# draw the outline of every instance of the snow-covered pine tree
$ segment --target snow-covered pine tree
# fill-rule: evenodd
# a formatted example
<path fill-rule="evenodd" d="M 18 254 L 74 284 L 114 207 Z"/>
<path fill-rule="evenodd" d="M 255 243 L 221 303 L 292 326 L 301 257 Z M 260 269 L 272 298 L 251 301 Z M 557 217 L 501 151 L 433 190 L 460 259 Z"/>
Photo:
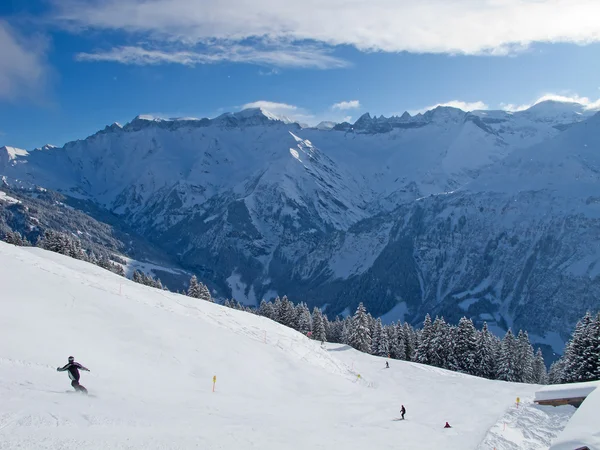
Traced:
<path fill-rule="evenodd" d="M 223 305 L 226 307 L 231 308 L 233 307 L 232 304 L 229 299 L 227 299 L 225 300 Z M 182 293 L 185 295 L 185 292 Z"/>
<path fill-rule="evenodd" d="M 389 344 L 389 356 L 394 359 L 398 359 L 399 349 L 398 338 L 396 324 L 391 324 L 384 327 L 384 332 L 386 333 Z"/>
<path fill-rule="evenodd" d="M 331 331 L 331 324 L 326 314 L 322 313 L 321 315 L 322 317 L 323 325 L 325 332 L 325 341 L 328 341 L 328 336 L 330 335 Z M 313 328 L 314 328 L 314 324 L 313 323 Z M 314 333 L 314 329 L 313 330 Z"/>
<path fill-rule="evenodd" d="M 520 330 L 517 339 L 517 358 L 515 366 L 515 371 L 516 381 L 526 383 L 533 383 L 533 370 L 534 356 L 533 349 L 530 343 L 527 332 Z"/>
<path fill-rule="evenodd" d="M 561 356 L 561 358 L 552 363 L 549 369 L 548 374 L 548 384 L 560 384 L 564 383 L 565 376 L 564 372 L 565 366 L 565 360 Z"/>
<path fill-rule="evenodd" d="M 317 341 L 324 342 L 322 341 L 327 341 L 327 337 L 325 328 L 324 323 L 324 317 L 320 309 L 315 306 L 313 310 L 312 317 L 312 338 Z"/>
<path fill-rule="evenodd" d="M 259 307 L 258 312 L 261 316 L 274 320 L 275 313 L 274 310 L 273 304 L 263 299 L 260 304 Z"/>
<path fill-rule="evenodd" d="M 274 301 L 273 305 L 274 311 L 274 315 L 273 320 L 277 321 L 278 323 L 282 323 L 282 302 L 279 296 L 277 296 Z"/>
<path fill-rule="evenodd" d="M 296 312 L 295 307 L 291 301 L 285 295 L 281 300 L 281 307 L 280 320 L 282 324 L 289 327 L 297 330 L 298 328 L 296 318 Z"/>
<path fill-rule="evenodd" d="M 404 324 L 404 338 L 406 346 L 406 361 L 414 361 L 416 358 L 416 350 L 418 346 L 418 342 L 416 333 L 413 327 L 406 321 Z"/>
<path fill-rule="evenodd" d="M 369 321 L 366 310 L 362 302 L 358 306 L 356 311 L 352 319 L 349 329 L 349 345 L 360 351 L 367 353 L 371 352 L 371 333 Z"/>
<path fill-rule="evenodd" d="M 428 353 L 428 364 L 438 367 L 447 368 L 450 361 L 450 353 L 451 349 L 450 344 L 450 328 L 443 317 L 436 317 L 432 326 L 430 346 Z"/>
<path fill-rule="evenodd" d="M 494 379 L 496 375 L 496 350 L 494 346 L 493 338 L 488 328 L 487 322 L 484 322 L 482 329 L 478 334 L 477 341 L 477 348 L 475 356 L 476 368 L 476 375 L 482 377 L 490 379 Z"/>
<path fill-rule="evenodd" d="M 517 347 L 517 343 L 511 329 L 509 329 L 502 340 L 501 347 L 499 354 L 498 369 L 498 380 L 517 382 L 515 381 L 519 381 L 516 376 L 515 369 L 515 365 L 519 362 L 515 359 L 518 354 Z"/>
<path fill-rule="evenodd" d="M 370 326 L 371 336 L 371 351 L 373 355 L 378 355 L 378 348 L 381 337 L 383 330 L 382 324 L 380 319 L 374 321 L 374 326 Z"/>
<path fill-rule="evenodd" d="M 592 381 L 600 379 L 600 324 L 600 312 L 596 318 L 591 317 L 589 325 L 587 326 L 585 336 L 582 343 L 584 349 L 580 358 L 579 368 L 581 381 Z"/>
<path fill-rule="evenodd" d="M 188 297 L 199 298 L 200 296 L 200 285 L 196 276 L 197 275 L 193 275 L 190 279 L 189 283 L 189 287 L 187 293 Z"/>
<path fill-rule="evenodd" d="M 571 339 L 566 346 L 563 358 L 565 359 L 564 382 L 573 382 L 588 381 L 585 379 L 587 374 L 586 365 L 586 348 L 591 345 L 592 326 L 593 320 L 590 312 L 587 312 L 585 316 L 578 322 L 574 331 Z"/>
<path fill-rule="evenodd" d="M 379 338 L 377 342 L 377 347 L 374 351 L 374 354 L 381 357 L 389 357 L 390 351 L 390 347 L 388 335 L 382 324 L 381 319 L 377 319 L 376 329 L 378 334 L 379 334 Z"/>
<path fill-rule="evenodd" d="M 302 302 L 296 306 L 296 322 L 297 330 L 301 333 L 305 335 L 312 331 L 312 327 L 310 311 L 306 303 Z"/>
<path fill-rule="evenodd" d="M 459 322 L 456 332 L 455 351 L 455 355 L 458 371 L 469 374 L 475 375 L 478 371 L 475 358 L 477 349 L 477 332 L 471 319 L 464 317 L 462 317 Z"/>
<path fill-rule="evenodd" d="M 8 243 L 13 245 L 20 246 L 28 246 L 30 245 L 28 241 L 17 231 L 9 231 L 5 233 L 3 240 Z"/>
<path fill-rule="evenodd" d="M 418 346 L 415 353 L 415 361 L 424 364 L 431 364 L 431 350 L 432 346 L 433 334 L 433 326 L 431 318 L 428 313 L 425 318 L 418 342 Z"/>
<path fill-rule="evenodd" d="M 407 355 L 407 347 L 408 347 L 405 327 L 404 327 L 399 320 L 395 325 L 396 343 L 395 355 L 394 358 L 401 360 L 407 360 L 411 359 Z"/>
<path fill-rule="evenodd" d="M 134 271 L 132 275 L 132 280 L 137 283 L 142 284 L 143 282 L 142 274 L 136 269 L 134 269 Z"/>
<path fill-rule="evenodd" d="M 201 281 L 199 284 L 199 294 L 198 298 L 205 301 L 210 302 L 212 303 L 213 301 L 209 288 L 203 283 Z"/>
<path fill-rule="evenodd" d="M 335 343 L 343 343 L 343 327 L 344 329 L 343 323 L 337 315 L 333 322 L 330 322 L 329 332 L 327 336 L 327 341 Z"/>
<path fill-rule="evenodd" d="M 533 366 L 533 383 L 538 384 L 548 384 L 548 379 L 544 359 L 540 348 L 538 348 L 534 361 Z"/>

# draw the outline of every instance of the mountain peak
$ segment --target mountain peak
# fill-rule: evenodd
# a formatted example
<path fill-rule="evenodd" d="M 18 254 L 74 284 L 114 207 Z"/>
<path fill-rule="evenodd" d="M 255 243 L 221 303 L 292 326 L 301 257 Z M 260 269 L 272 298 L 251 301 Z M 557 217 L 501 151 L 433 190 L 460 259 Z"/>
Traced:
<path fill-rule="evenodd" d="M 553 114 L 560 113 L 578 113 L 580 114 L 584 112 L 585 108 L 582 104 L 575 102 L 567 102 L 555 100 L 545 100 L 537 103 L 525 110 L 525 112 L 536 113 L 549 113 Z"/>
<path fill-rule="evenodd" d="M 274 122 L 278 122 L 286 124 L 292 124 L 297 122 L 285 116 L 275 114 L 261 107 L 255 107 L 253 108 L 249 108 L 233 113 L 225 113 L 212 120 L 219 122 L 223 122 L 233 126 L 238 125 L 253 125 L 270 124 Z"/>

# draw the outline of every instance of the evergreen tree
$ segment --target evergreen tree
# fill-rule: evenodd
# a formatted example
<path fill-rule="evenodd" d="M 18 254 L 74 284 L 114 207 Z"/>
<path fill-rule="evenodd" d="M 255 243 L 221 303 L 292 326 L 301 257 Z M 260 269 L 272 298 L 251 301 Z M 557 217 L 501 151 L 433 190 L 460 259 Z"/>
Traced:
<path fill-rule="evenodd" d="M 369 327 L 371 331 L 371 351 L 373 355 L 382 356 L 378 354 L 379 343 L 382 337 L 383 327 L 380 319 L 374 321 L 373 327 Z"/>
<path fill-rule="evenodd" d="M 538 384 L 548 384 L 548 379 L 545 365 L 544 360 L 541 349 L 538 348 L 534 361 L 533 366 L 533 383 Z"/>
<path fill-rule="evenodd" d="M 447 324 L 443 317 L 436 317 L 433 326 L 430 355 L 431 364 L 438 367 L 455 370 L 454 337 L 453 328 Z"/>
<path fill-rule="evenodd" d="M 533 370 L 534 358 L 533 349 L 530 343 L 527 332 L 521 330 L 518 335 L 517 342 L 517 352 L 515 364 L 515 373 L 516 381 L 527 383 L 534 383 Z"/>
<path fill-rule="evenodd" d="M 342 322 L 342 329 L 341 342 L 342 344 L 351 345 L 352 325 L 352 318 L 349 316 L 344 318 Z"/>
<path fill-rule="evenodd" d="M 298 329 L 296 319 L 296 311 L 294 306 L 292 302 L 284 295 L 281 301 L 280 323 L 284 325 L 294 329 Z"/>
<path fill-rule="evenodd" d="M 369 321 L 366 310 L 361 301 L 358 306 L 355 314 L 352 319 L 349 331 L 349 345 L 360 351 L 367 353 L 370 353 L 371 349 L 371 333 Z"/>
<path fill-rule="evenodd" d="M 415 355 L 415 361 L 424 364 L 430 364 L 432 359 L 431 357 L 432 353 L 433 331 L 433 326 L 430 315 L 428 313 L 425 318 L 423 328 L 422 328 L 418 342 L 418 346 Z"/>
<path fill-rule="evenodd" d="M 589 367 L 587 363 L 589 354 L 589 349 L 592 345 L 593 327 L 592 315 L 588 312 L 577 324 L 571 339 L 567 344 L 564 355 L 565 363 L 564 378 L 563 382 L 572 382 L 589 381 L 586 376 L 589 374 L 588 369 Z"/>
<path fill-rule="evenodd" d="M 270 319 L 273 320 L 275 319 L 275 311 L 272 303 L 268 302 L 263 299 L 260 304 L 259 307 L 258 313 L 262 316 Z"/>
<path fill-rule="evenodd" d="M 407 354 L 408 343 L 407 342 L 406 330 L 399 320 L 394 327 L 396 336 L 396 347 L 394 352 L 395 354 L 394 358 L 401 360 L 411 360 Z"/>
<path fill-rule="evenodd" d="M 466 317 L 462 317 L 459 322 L 456 334 L 456 348 L 455 352 L 458 369 L 461 372 L 474 375 L 479 371 L 476 363 L 477 341 L 477 332 L 471 319 L 467 319 Z"/>
<path fill-rule="evenodd" d="M 196 276 L 197 275 L 193 275 L 190 279 L 189 286 L 187 293 L 188 296 L 194 298 L 200 298 L 200 285 Z"/>
<path fill-rule="evenodd" d="M 517 343 L 511 329 L 509 329 L 502 341 L 499 357 L 498 368 L 498 379 L 501 380 L 514 382 L 518 381 L 515 371 L 516 371 L 516 362 L 515 355 L 517 355 Z"/>
<path fill-rule="evenodd" d="M 385 333 L 386 332 L 389 344 L 389 354 L 391 358 L 396 359 L 400 359 L 398 355 L 400 354 L 399 346 L 399 342 L 396 324 L 390 324 L 384 328 Z"/>
<path fill-rule="evenodd" d="M 137 283 L 142 284 L 143 280 L 140 272 L 136 269 L 135 269 L 132 276 L 132 280 Z"/>
<path fill-rule="evenodd" d="M 278 295 L 275 299 L 273 304 L 274 312 L 273 320 L 278 321 L 276 322 L 282 323 L 282 318 L 281 320 L 282 314 L 282 302 L 279 296 Z"/>
<path fill-rule="evenodd" d="M 376 354 L 377 356 L 389 358 L 390 356 L 390 341 L 388 333 L 388 327 L 383 327 L 382 324 L 381 319 L 378 319 L 378 323 L 377 328 L 381 327 L 381 331 L 379 331 L 379 340 L 377 345 Z"/>
<path fill-rule="evenodd" d="M 318 307 L 314 307 L 312 315 L 312 323 L 313 329 L 312 338 L 317 341 L 327 341 L 327 337 L 325 328 L 324 323 L 324 317 L 321 311 Z"/>
<path fill-rule="evenodd" d="M 297 329 L 301 334 L 307 335 L 312 330 L 311 317 L 310 311 L 306 303 L 302 302 L 296 306 L 296 319 Z"/>
<path fill-rule="evenodd" d="M 17 246 L 29 246 L 30 244 L 19 232 L 15 231 L 8 231 L 4 236 L 4 241 L 10 244 Z"/>
<path fill-rule="evenodd" d="M 330 335 L 331 331 L 331 324 L 326 314 L 321 313 L 323 323 L 323 327 L 325 331 L 325 341 L 329 340 L 328 336 Z M 314 332 L 314 323 L 313 325 L 313 334 Z"/>
<path fill-rule="evenodd" d="M 482 377 L 490 379 L 494 379 L 496 375 L 496 350 L 494 347 L 493 335 L 489 332 L 487 322 L 484 322 L 481 332 L 478 333 L 475 358 L 476 368 L 476 375 Z"/>
<path fill-rule="evenodd" d="M 199 283 L 198 290 L 198 298 L 202 300 L 207 301 L 212 303 L 213 301 L 210 291 L 206 285 L 202 283 Z"/>
<path fill-rule="evenodd" d="M 409 323 L 405 322 L 404 325 L 404 333 L 403 333 L 406 346 L 406 361 L 416 361 L 416 351 L 418 346 L 418 342 L 417 335 L 413 327 Z"/>

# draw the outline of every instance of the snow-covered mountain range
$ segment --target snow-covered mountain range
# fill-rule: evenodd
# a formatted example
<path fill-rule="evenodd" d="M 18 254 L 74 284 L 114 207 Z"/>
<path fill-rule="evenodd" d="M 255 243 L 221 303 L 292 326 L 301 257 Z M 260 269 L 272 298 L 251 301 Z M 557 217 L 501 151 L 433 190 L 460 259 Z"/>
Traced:
<path fill-rule="evenodd" d="M 122 218 L 127 224 L 203 278 L 219 295 L 250 303 L 279 294 L 324 307 L 332 314 L 352 310 L 362 300 L 373 314 L 419 322 L 425 312 L 442 313 L 451 321 L 466 313 L 501 327 L 522 327 L 537 334 L 537 340 L 559 347 L 574 323 L 588 308 L 597 309 L 600 290 L 600 183 L 600 118 L 580 105 L 546 101 L 520 112 L 490 111 L 467 112 L 441 106 L 423 114 L 387 118 L 364 115 L 353 124 L 323 123 L 311 129 L 256 108 L 211 119 L 160 119 L 140 115 L 124 126 L 115 123 L 87 138 L 58 147 L 47 146 L 29 152 L 9 147 L 0 147 L 0 173 L 9 186 L 42 186 L 97 205 Z"/>

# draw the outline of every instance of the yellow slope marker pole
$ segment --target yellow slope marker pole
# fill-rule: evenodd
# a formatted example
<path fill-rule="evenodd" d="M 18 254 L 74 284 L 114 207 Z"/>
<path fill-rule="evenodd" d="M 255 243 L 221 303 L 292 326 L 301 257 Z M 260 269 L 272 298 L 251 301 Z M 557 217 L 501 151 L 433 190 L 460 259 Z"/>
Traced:
<path fill-rule="evenodd" d="M 217 375 L 213 376 L 213 385 L 212 392 L 215 392 L 216 384 L 216 376 Z"/>

